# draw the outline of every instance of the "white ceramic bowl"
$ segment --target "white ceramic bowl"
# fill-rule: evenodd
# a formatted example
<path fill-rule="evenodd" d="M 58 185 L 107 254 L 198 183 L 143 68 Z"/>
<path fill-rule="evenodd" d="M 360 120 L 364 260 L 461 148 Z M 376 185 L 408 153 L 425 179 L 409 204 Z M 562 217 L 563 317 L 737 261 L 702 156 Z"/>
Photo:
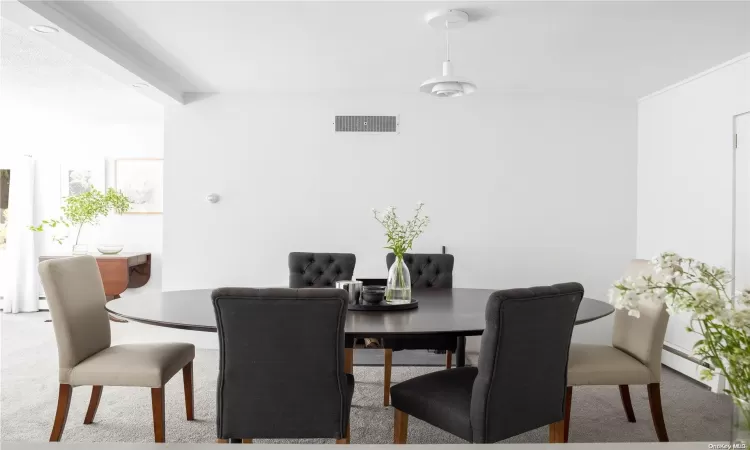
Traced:
<path fill-rule="evenodd" d="M 123 250 L 124 246 L 122 245 L 99 245 L 98 244 L 97 249 L 101 254 L 108 255 L 114 255 L 119 253 Z"/>

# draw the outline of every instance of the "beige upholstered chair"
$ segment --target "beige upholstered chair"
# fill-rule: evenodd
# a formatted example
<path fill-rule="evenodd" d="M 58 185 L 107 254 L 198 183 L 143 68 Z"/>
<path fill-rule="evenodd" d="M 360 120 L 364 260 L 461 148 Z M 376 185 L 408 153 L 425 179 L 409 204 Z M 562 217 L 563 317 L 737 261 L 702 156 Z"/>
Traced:
<path fill-rule="evenodd" d="M 39 271 L 49 306 L 59 353 L 59 398 L 50 441 L 60 441 L 63 432 L 71 400 L 73 387 L 92 385 L 92 392 L 84 423 L 92 424 L 102 393 L 103 386 L 134 386 L 151 388 L 155 442 L 165 442 L 165 409 L 164 386 L 182 368 L 187 414 L 187 420 L 193 420 L 193 397 L 192 364 L 195 354 L 195 348 L 192 344 L 180 343 L 111 345 L 111 333 L 108 315 L 104 307 L 106 300 L 101 278 L 95 258 L 88 256 L 71 258 L 50 260 L 39 263 Z"/>
<path fill-rule="evenodd" d="M 568 367 L 568 386 L 566 396 L 566 407 L 564 440 L 568 440 L 572 394 L 573 386 L 594 385 L 619 385 L 620 394 L 628 421 L 636 422 L 630 398 L 629 385 L 646 385 L 653 422 L 659 441 L 669 441 L 663 417 L 660 394 L 661 354 L 669 316 L 665 307 L 645 304 L 640 308 L 641 316 L 637 318 L 630 316 L 623 310 L 615 311 L 612 346 L 601 345 L 571 344 Z M 640 275 L 647 275 L 654 270 L 648 260 L 633 260 L 628 267 L 626 276 L 636 277 Z"/>

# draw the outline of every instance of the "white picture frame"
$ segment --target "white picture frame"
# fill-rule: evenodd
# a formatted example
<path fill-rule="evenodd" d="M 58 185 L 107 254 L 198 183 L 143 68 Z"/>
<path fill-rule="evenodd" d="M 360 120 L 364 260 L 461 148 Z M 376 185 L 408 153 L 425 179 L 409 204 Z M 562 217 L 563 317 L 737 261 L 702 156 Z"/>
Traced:
<path fill-rule="evenodd" d="M 115 189 L 127 196 L 131 202 L 131 208 L 126 214 L 163 214 L 163 159 L 138 158 L 140 159 L 115 159 Z"/>
<path fill-rule="evenodd" d="M 60 196 L 61 200 L 67 197 L 80 194 L 94 188 L 104 193 L 106 189 L 106 160 L 81 160 L 65 162 L 60 165 Z"/>

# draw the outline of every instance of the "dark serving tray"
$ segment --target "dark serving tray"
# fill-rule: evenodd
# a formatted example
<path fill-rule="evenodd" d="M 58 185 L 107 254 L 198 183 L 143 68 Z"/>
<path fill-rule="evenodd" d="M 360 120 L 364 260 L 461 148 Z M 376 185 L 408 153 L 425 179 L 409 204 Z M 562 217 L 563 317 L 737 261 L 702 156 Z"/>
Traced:
<path fill-rule="evenodd" d="M 384 301 L 380 303 L 376 304 L 349 304 L 348 309 L 354 311 L 400 311 L 414 309 L 418 307 L 418 300 L 412 297 L 411 303 L 405 304 L 389 304 Z"/>

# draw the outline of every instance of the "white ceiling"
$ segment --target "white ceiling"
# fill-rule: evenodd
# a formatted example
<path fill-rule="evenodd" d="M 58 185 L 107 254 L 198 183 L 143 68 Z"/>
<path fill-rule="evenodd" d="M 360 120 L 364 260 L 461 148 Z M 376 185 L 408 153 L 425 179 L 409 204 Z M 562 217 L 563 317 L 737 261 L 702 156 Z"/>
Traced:
<path fill-rule="evenodd" d="M 641 96 L 750 50 L 750 2 L 501 2 L 483 3 L 359 2 L 92 2 L 92 9 L 185 77 L 182 89 L 215 92 L 264 90 L 283 91 L 335 90 L 414 91 L 423 80 L 438 74 L 445 49 L 442 36 L 423 22 L 425 14 L 438 8 L 466 6 L 476 22 L 454 34 L 452 49 L 456 72 L 477 82 L 481 90 L 594 90 L 615 91 L 630 96 Z"/>
<path fill-rule="evenodd" d="M 76 115 L 88 121 L 109 122 L 115 123 L 123 121 L 142 120 L 147 117 L 158 117 L 161 108 L 137 93 L 134 89 L 115 80 L 68 53 L 57 48 L 41 36 L 6 19 L 0 17 L 0 92 L 4 107 L 15 108 L 29 106 L 38 107 L 38 114 L 47 113 L 51 110 L 62 111 L 63 117 Z"/>
<path fill-rule="evenodd" d="M 467 10 L 473 23 L 453 33 L 452 50 L 456 74 L 472 78 L 482 91 L 583 92 L 637 98 L 739 55 L 750 52 L 750 1 L 664 2 L 497 2 L 443 3 L 421 2 L 258 2 L 102 1 L 70 4 L 78 19 L 115 41 L 131 38 L 138 45 L 130 46 L 155 74 L 182 92 L 320 91 L 325 90 L 415 92 L 422 81 L 438 74 L 445 50 L 443 35 L 424 24 L 424 14 L 446 6 Z"/>
<path fill-rule="evenodd" d="M 116 92 L 125 91 L 125 87 L 103 74 L 92 69 L 71 55 L 57 49 L 41 36 L 2 18 L 0 22 L 0 64 L 2 81 L 17 86 L 43 89 L 61 87 L 68 89 L 78 89 L 85 86 L 87 90 L 93 89 L 101 91 Z"/>

